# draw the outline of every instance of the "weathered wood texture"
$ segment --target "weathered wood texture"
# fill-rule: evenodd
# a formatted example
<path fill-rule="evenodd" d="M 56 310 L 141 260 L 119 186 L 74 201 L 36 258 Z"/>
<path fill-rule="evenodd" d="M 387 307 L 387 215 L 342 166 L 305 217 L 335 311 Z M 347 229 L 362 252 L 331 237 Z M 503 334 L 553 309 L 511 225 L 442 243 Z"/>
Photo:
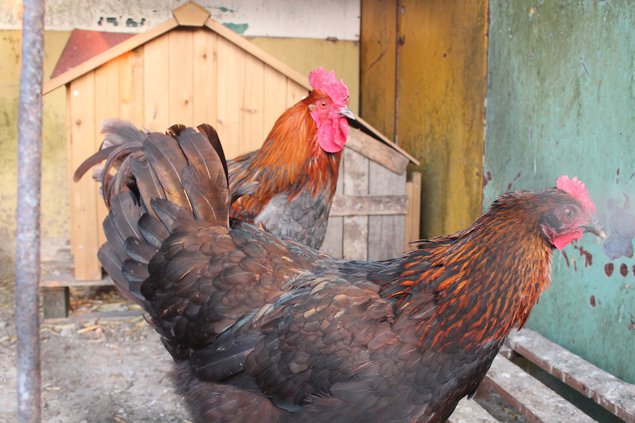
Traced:
<path fill-rule="evenodd" d="M 408 205 L 405 224 L 405 250 L 411 249 L 412 247 L 410 243 L 419 239 L 420 239 L 420 221 L 421 199 L 421 180 L 422 176 L 420 172 L 415 172 L 410 173 L 406 186 L 407 196 L 409 200 Z"/>
<path fill-rule="evenodd" d="M 635 385 L 629 384 L 590 363 L 533 331 L 525 329 L 509 337 L 508 342 L 512 349 L 548 373 L 552 375 L 626 422 L 635 423 Z"/>
<path fill-rule="evenodd" d="M 473 399 L 463 398 L 458 404 L 454 412 L 448 420 L 448 423 L 496 423 L 499 421 L 491 415 Z"/>
<path fill-rule="evenodd" d="M 100 129 L 102 121 L 107 118 L 124 118 L 143 128 L 162 131 L 175 122 L 191 125 L 207 122 L 215 124 L 229 158 L 258 148 L 271 128 L 265 125 L 264 114 L 266 108 L 270 125 L 273 116 L 279 116 L 291 102 L 295 102 L 307 93 L 307 89 L 284 76 L 271 78 L 264 84 L 265 74 L 271 75 L 274 71 L 262 62 L 208 29 L 187 29 L 177 28 L 167 34 L 124 54 L 69 83 L 69 111 L 71 130 L 69 142 L 71 172 L 87 157 L 98 149 L 101 140 Z M 86 280 L 101 279 L 101 270 L 95 253 L 103 239 L 101 224 L 107 211 L 98 197 L 94 181 L 87 177 L 71 185 L 72 239 L 76 278 Z M 282 101 L 273 100 L 264 94 L 275 92 Z"/>
<path fill-rule="evenodd" d="M 68 94 L 70 172 L 74 171 L 81 162 L 98 149 L 102 139 L 100 131 L 103 120 L 109 118 L 123 118 L 142 128 L 153 131 L 165 131 L 170 124 L 178 123 L 193 126 L 206 122 L 212 124 L 218 131 L 228 158 L 259 148 L 276 120 L 285 110 L 306 96 L 309 86 L 306 78 L 230 30 L 214 21 L 204 9 L 190 2 L 175 10 L 175 17 L 166 23 L 129 39 L 48 82 L 45 92 L 66 83 Z M 405 170 L 410 159 L 408 155 L 360 120 L 362 127 L 381 141 L 353 128 L 349 131 L 349 144 L 345 150 L 337 201 L 333 208 L 334 221 L 328 230 L 331 237 L 340 238 L 326 246 L 334 256 L 352 258 L 385 258 L 398 254 L 404 246 L 404 226 L 407 203 L 405 184 Z M 71 218 L 72 248 L 75 264 L 75 276 L 81 280 L 100 280 L 102 271 L 95 254 L 104 239 L 101 223 L 107 211 L 98 195 L 97 185 L 87 176 L 71 186 Z"/>
<path fill-rule="evenodd" d="M 499 354 L 495 359 L 479 390 L 490 390 L 497 393 L 516 410 L 525 416 L 531 423 L 576 422 L 594 422 L 594 420 L 560 396 L 504 357 Z"/>
<path fill-rule="evenodd" d="M 396 121 L 396 73 L 397 69 L 396 52 L 397 48 L 398 0 L 362 0 L 360 4 L 361 12 L 360 32 L 360 114 L 372 123 L 377 129 L 396 141 L 395 125 Z"/>
<path fill-rule="evenodd" d="M 462 2 L 401 0 L 387 1 L 363 0 L 361 4 L 361 97 L 360 110 L 370 123 L 388 132 L 394 124 L 396 142 L 416 157 L 422 164 L 415 168 L 422 172 L 422 236 L 427 237 L 453 232 L 470 224 L 481 212 L 484 123 L 486 84 L 487 44 L 487 18 L 488 2 L 484 0 L 470 0 Z M 379 40 L 380 35 L 388 38 Z"/>

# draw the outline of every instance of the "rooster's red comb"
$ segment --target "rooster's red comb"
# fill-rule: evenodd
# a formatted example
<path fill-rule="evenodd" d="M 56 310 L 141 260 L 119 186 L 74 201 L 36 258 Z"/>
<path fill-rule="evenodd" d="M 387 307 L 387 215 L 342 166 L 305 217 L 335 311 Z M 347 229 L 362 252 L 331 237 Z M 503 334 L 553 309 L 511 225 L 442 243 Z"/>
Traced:
<path fill-rule="evenodd" d="M 584 208 L 588 212 L 592 214 L 595 212 L 595 206 L 590 198 L 583 182 L 576 177 L 570 178 L 565 175 L 558 177 L 556 184 L 556 188 L 561 190 L 567 193 L 577 200 Z"/>
<path fill-rule="evenodd" d="M 319 67 L 309 73 L 309 80 L 310 84 L 313 88 L 321 91 L 326 94 L 338 105 L 342 107 L 347 107 L 349 100 L 349 94 L 348 89 L 342 80 L 337 80 L 334 71 L 327 72 L 323 67 Z"/>

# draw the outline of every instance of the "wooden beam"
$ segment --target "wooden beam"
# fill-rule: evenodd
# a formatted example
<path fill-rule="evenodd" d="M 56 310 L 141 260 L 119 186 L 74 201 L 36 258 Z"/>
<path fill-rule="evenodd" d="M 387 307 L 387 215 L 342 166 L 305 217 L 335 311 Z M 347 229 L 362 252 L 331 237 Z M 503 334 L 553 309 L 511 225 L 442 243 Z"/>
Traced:
<path fill-rule="evenodd" d="M 349 127 L 349 131 L 346 146 L 353 150 L 378 163 L 396 173 L 401 174 L 405 172 L 409 161 L 408 158 L 401 154 L 390 146 L 376 140 L 357 129 Z"/>
<path fill-rule="evenodd" d="M 362 0 L 360 6 L 361 11 L 360 34 L 360 114 L 374 125 L 380 131 L 394 140 L 396 135 L 395 129 L 396 99 L 396 52 L 398 35 L 397 30 L 397 19 L 398 4 L 397 0 Z"/>
<path fill-rule="evenodd" d="M 405 224 L 405 249 L 408 250 L 412 248 L 410 244 L 411 242 L 419 240 L 421 236 L 420 233 L 421 196 L 421 172 L 412 172 L 409 179 L 406 184 L 406 188 L 408 200 L 407 212 Z"/>
<path fill-rule="evenodd" d="M 516 410 L 522 414 L 532 423 L 573 422 L 580 423 L 592 423 L 594 420 L 536 379 L 499 354 L 494 361 L 479 389 L 479 395 L 483 395 L 483 390 L 491 390 L 498 394 Z"/>
<path fill-rule="evenodd" d="M 265 63 L 283 74 L 308 90 L 312 90 L 308 82 L 308 77 L 299 73 L 299 72 L 270 55 L 240 35 L 211 18 L 208 18 L 204 25 L 246 52 L 259 59 Z"/>
<path fill-rule="evenodd" d="M 143 44 L 165 33 L 178 26 L 177 20 L 173 18 L 144 32 L 136 35 L 130 38 L 77 66 L 44 83 L 43 94 L 46 94 L 51 91 L 74 80 L 79 77 L 93 70 L 99 66 L 129 51 L 133 50 Z"/>
<path fill-rule="evenodd" d="M 344 174 L 339 177 L 344 179 L 343 187 L 345 196 L 361 196 L 368 195 L 369 189 L 369 159 L 351 149 L 344 149 L 342 158 L 344 171 Z M 343 258 L 348 259 L 353 259 L 368 260 L 368 215 L 353 215 L 343 217 Z"/>
<path fill-rule="evenodd" d="M 498 423 L 498 421 L 484 409 L 474 400 L 463 398 L 458 404 L 454 412 L 448 420 L 449 423 Z"/>
<path fill-rule="evenodd" d="M 627 422 L 635 422 L 635 385 L 624 382 L 608 372 L 602 370 L 562 347 L 548 340 L 536 332 L 524 329 L 509 337 L 508 342 L 512 349 L 539 367 L 598 404 L 611 413 Z"/>
<path fill-rule="evenodd" d="M 482 178 L 484 138 L 485 99 L 487 83 L 487 58 L 488 0 L 447 1 L 443 0 L 400 0 L 397 86 L 397 142 L 423 163 L 415 170 L 422 171 L 422 194 L 425 200 L 422 204 L 422 231 L 425 238 L 454 232 L 471 224 L 482 212 Z"/>
<path fill-rule="evenodd" d="M 201 6 L 194 2 L 191 1 L 173 10 L 173 15 L 180 26 L 187 26 L 200 27 L 204 25 L 211 13 Z"/>
<path fill-rule="evenodd" d="M 336 195 L 333 200 L 330 216 L 361 216 L 400 215 L 405 215 L 407 211 L 407 196 L 401 195 L 354 195 L 338 196 Z"/>

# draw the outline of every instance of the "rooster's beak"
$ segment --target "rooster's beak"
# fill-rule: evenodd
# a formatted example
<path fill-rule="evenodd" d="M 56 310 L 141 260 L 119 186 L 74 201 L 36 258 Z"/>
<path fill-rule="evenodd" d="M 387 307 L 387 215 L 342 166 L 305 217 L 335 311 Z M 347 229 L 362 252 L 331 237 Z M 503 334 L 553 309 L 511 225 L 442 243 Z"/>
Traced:
<path fill-rule="evenodd" d="M 596 221 L 595 220 L 590 223 L 590 224 L 582 226 L 583 231 L 586 232 L 592 233 L 604 240 L 605 238 L 606 240 L 606 234 L 604 230 L 600 224 Z"/>
<path fill-rule="evenodd" d="M 353 120 L 356 120 L 356 117 L 354 113 L 347 107 L 343 107 L 343 108 L 339 110 L 340 117 L 341 116 L 343 116 Z"/>

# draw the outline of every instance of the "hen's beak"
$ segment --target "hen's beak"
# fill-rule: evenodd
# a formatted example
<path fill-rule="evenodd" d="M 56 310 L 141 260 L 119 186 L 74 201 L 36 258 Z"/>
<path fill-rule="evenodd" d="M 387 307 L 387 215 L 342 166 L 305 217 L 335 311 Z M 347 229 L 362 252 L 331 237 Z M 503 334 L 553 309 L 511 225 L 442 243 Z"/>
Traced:
<path fill-rule="evenodd" d="M 604 240 L 605 238 L 606 240 L 606 234 L 603 228 L 602 227 L 597 221 L 593 220 L 590 224 L 582 226 L 583 231 L 586 232 L 592 233 Z"/>
<path fill-rule="evenodd" d="M 343 107 L 343 108 L 339 110 L 340 117 L 341 116 L 343 116 L 353 120 L 356 120 L 356 117 L 354 113 L 347 107 Z"/>

